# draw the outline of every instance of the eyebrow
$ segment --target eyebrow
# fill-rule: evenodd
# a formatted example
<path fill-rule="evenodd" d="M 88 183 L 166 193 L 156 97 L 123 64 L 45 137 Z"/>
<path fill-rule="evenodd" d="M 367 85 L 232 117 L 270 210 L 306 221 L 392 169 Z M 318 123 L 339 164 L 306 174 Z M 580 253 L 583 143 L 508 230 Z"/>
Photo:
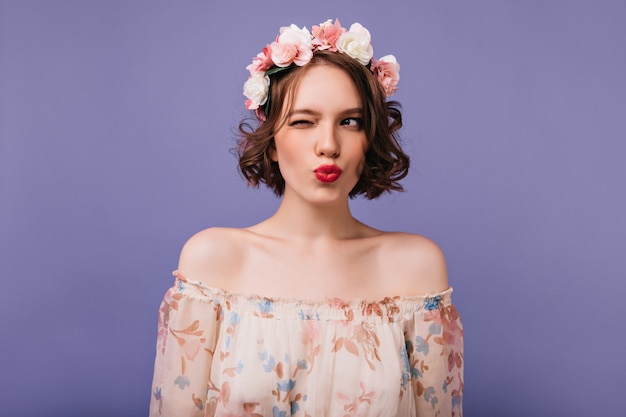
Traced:
<path fill-rule="evenodd" d="M 286 117 L 292 117 L 295 115 L 303 115 L 318 116 L 322 113 L 309 109 L 295 109 L 288 113 Z M 340 112 L 341 115 L 362 114 L 363 112 L 362 108 L 351 108 Z"/>

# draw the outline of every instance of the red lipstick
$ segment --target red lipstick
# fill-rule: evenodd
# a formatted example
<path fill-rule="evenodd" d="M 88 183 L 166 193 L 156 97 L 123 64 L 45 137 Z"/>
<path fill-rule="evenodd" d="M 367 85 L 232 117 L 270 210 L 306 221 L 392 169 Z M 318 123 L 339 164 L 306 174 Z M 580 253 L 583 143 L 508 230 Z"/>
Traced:
<path fill-rule="evenodd" d="M 325 183 L 331 183 L 337 180 L 343 171 L 336 165 L 322 165 L 314 170 L 315 175 L 318 180 Z"/>

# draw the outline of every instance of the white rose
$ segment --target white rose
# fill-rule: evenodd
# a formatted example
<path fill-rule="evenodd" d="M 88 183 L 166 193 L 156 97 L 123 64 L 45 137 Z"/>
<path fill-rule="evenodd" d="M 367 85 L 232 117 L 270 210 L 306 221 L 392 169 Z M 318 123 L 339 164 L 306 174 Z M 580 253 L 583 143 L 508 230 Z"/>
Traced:
<path fill-rule="evenodd" d="M 370 34 L 368 30 L 358 23 L 354 23 L 350 28 L 350 30 L 341 35 L 337 41 L 337 47 L 340 51 L 357 60 L 363 65 L 367 65 L 373 57 L 373 49 L 370 42 L 371 40 Z"/>
<path fill-rule="evenodd" d="M 267 100 L 270 81 L 268 76 L 263 75 L 263 73 L 257 73 L 248 78 L 243 87 L 243 93 L 249 100 L 246 104 L 247 110 L 253 110 L 264 104 Z"/>

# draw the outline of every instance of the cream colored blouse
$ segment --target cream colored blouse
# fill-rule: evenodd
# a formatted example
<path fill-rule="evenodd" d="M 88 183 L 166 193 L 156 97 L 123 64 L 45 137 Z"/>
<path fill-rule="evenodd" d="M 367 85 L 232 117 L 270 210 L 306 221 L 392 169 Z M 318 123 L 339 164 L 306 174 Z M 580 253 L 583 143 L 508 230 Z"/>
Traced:
<path fill-rule="evenodd" d="M 218 416 L 223 417 L 263 416 L 268 417 L 305 416 L 318 417 L 329 416 L 461 416 L 463 385 L 463 331 L 458 312 L 451 302 L 452 289 L 428 296 L 390 297 L 375 301 L 329 299 L 317 302 L 236 294 L 189 281 L 175 271 L 175 285 L 166 292 L 160 309 L 157 348 L 150 411 L 150 417 Z"/>

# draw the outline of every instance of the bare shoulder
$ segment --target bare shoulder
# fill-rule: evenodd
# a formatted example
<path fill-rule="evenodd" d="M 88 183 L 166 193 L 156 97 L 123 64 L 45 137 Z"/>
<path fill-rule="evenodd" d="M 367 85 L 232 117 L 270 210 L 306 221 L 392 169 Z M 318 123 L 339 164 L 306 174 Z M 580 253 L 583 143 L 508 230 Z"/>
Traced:
<path fill-rule="evenodd" d="M 407 233 L 392 232 L 381 235 L 380 257 L 384 270 L 389 276 L 397 290 L 408 294 L 430 294 L 440 292 L 449 288 L 445 255 L 437 244 L 424 236 Z"/>
<path fill-rule="evenodd" d="M 237 269 L 241 259 L 245 256 L 244 245 L 242 245 L 242 236 L 245 232 L 240 229 L 212 227 L 201 231 L 192 236 L 184 245 L 181 251 L 178 268 L 179 273 L 188 279 L 202 282 L 208 285 L 220 287 L 230 279 L 237 275 Z"/>

